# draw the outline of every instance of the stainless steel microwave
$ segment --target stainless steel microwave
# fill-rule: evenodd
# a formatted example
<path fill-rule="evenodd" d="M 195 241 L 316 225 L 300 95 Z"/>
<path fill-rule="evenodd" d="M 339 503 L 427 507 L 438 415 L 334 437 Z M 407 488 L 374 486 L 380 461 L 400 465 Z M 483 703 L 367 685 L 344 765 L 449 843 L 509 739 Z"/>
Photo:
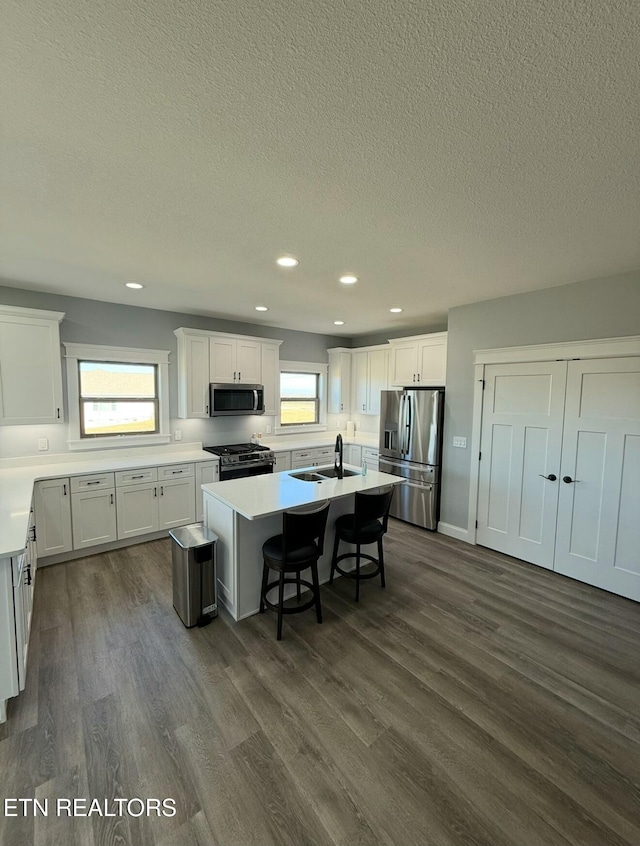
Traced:
<path fill-rule="evenodd" d="M 209 417 L 226 416 L 260 415 L 265 413 L 264 404 L 264 386 L 259 384 L 248 384 L 212 383 L 209 387 Z"/>

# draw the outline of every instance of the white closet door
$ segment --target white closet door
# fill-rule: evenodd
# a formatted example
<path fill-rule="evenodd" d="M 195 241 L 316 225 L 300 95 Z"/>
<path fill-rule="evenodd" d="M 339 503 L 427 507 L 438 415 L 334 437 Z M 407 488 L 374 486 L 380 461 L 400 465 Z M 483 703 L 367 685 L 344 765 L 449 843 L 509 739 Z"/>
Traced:
<path fill-rule="evenodd" d="M 640 358 L 569 361 L 561 477 L 571 481 L 560 483 L 555 571 L 640 602 Z"/>
<path fill-rule="evenodd" d="M 541 362 L 535 363 L 492 365 L 485 367 L 485 387 L 483 405 L 479 485 L 477 542 L 481 544 L 538 565 L 551 569 L 553 565 L 566 378 L 566 362 Z M 543 477 L 554 475 L 555 480 Z"/>

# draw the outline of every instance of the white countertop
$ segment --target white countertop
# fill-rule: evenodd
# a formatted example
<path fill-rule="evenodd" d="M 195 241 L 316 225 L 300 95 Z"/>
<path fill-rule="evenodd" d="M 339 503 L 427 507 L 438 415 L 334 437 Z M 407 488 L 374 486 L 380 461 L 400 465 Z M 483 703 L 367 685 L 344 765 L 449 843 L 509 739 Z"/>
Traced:
<path fill-rule="evenodd" d="M 9 468 L 0 470 L 0 558 L 6 558 L 19 554 L 24 550 L 34 482 L 42 479 L 57 478 L 179 463 L 207 461 L 214 461 L 219 459 L 205 451 L 199 448 L 155 451 L 147 451 L 139 455 L 123 455 L 105 450 L 94 456 L 83 456 L 80 460 L 75 456 L 66 461 L 54 461 Z"/>
<path fill-rule="evenodd" d="M 367 490 L 403 483 L 403 478 L 371 470 L 364 477 L 360 474 L 339 479 L 327 479 L 321 482 L 312 482 L 295 479 L 292 474 L 304 472 L 302 469 L 206 484 L 202 486 L 204 492 L 214 497 L 246 518 L 252 520 L 279 513 L 285 510 L 325 500 L 330 500 Z M 344 465 L 350 469 L 359 471 L 360 468 Z M 310 472 L 318 469 L 310 466 Z"/>

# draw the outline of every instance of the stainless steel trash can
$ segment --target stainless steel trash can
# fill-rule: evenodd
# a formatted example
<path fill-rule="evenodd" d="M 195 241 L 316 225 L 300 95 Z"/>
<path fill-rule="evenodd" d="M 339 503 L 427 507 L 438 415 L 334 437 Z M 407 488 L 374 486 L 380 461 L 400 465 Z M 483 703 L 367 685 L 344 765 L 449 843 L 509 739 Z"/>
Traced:
<path fill-rule="evenodd" d="M 175 609 L 186 627 L 207 625 L 218 614 L 217 599 L 216 544 L 219 538 L 200 522 L 173 529 L 169 533 L 174 541 L 172 549 L 173 587 L 173 604 Z"/>

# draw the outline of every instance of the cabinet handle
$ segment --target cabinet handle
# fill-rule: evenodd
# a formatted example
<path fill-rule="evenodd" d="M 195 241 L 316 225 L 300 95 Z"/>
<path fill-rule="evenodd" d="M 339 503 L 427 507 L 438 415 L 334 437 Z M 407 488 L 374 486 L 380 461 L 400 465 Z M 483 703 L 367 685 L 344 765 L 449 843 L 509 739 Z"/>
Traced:
<path fill-rule="evenodd" d="M 110 496 L 110 504 L 113 505 L 114 503 L 114 496 L 113 492 Z"/>
<path fill-rule="evenodd" d="M 144 478 L 144 474 L 140 474 L 138 475 L 134 475 L 130 478 L 133 480 L 134 479 L 140 479 Z"/>
<path fill-rule="evenodd" d="M 31 566 L 32 565 L 28 564 L 26 570 L 26 583 L 28 586 L 31 585 L 32 581 Z"/>
<path fill-rule="evenodd" d="M 157 497 L 157 487 L 154 487 L 154 497 Z"/>
<path fill-rule="evenodd" d="M 183 470 L 179 470 L 177 471 L 171 471 L 173 475 L 177 474 L 181 474 L 185 471 Z"/>
<path fill-rule="evenodd" d="M 206 404 L 205 409 L 206 414 L 209 414 L 209 406 L 207 405 Z"/>
<path fill-rule="evenodd" d="M 162 485 L 160 489 L 161 493 L 161 496 L 165 495 L 164 494 L 163 487 Z"/>
<path fill-rule="evenodd" d="M 36 541 L 36 529 L 35 525 L 30 528 L 31 536 L 30 540 L 34 542 Z"/>
<path fill-rule="evenodd" d="M 93 481 L 88 481 L 86 484 L 87 486 L 92 485 L 97 485 L 101 484 L 101 480 L 97 480 Z"/>
<path fill-rule="evenodd" d="M 60 419 L 60 410 L 61 409 L 57 408 L 57 419 Z"/>
<path fill-rule="evenodd" d="M 67 494 L 67 488 L 66 484 L 63 484 L 63 495 L 66 496 Z"/>
<path fill-rule="evenodd" d="M 365 405 L 363 402 L 363 407 L 362 405 L 363 408 L 363 412 L 365 409 Z"/>
<path fill-rule="evenodd" d="M 233 377 L 233 381 L 236 381 L 236 371 L 234 371 Z"/>
<path fill-rule="evenodd" d="M 238 371 L 238 381 L 241 381 L 241 373 L 242 372 Z"/>
<path fill-rule="evenodd" d="M 417 375 L 417 382 L 420 382 L 420 378 L 421 374 L 419 372 Z"/>

